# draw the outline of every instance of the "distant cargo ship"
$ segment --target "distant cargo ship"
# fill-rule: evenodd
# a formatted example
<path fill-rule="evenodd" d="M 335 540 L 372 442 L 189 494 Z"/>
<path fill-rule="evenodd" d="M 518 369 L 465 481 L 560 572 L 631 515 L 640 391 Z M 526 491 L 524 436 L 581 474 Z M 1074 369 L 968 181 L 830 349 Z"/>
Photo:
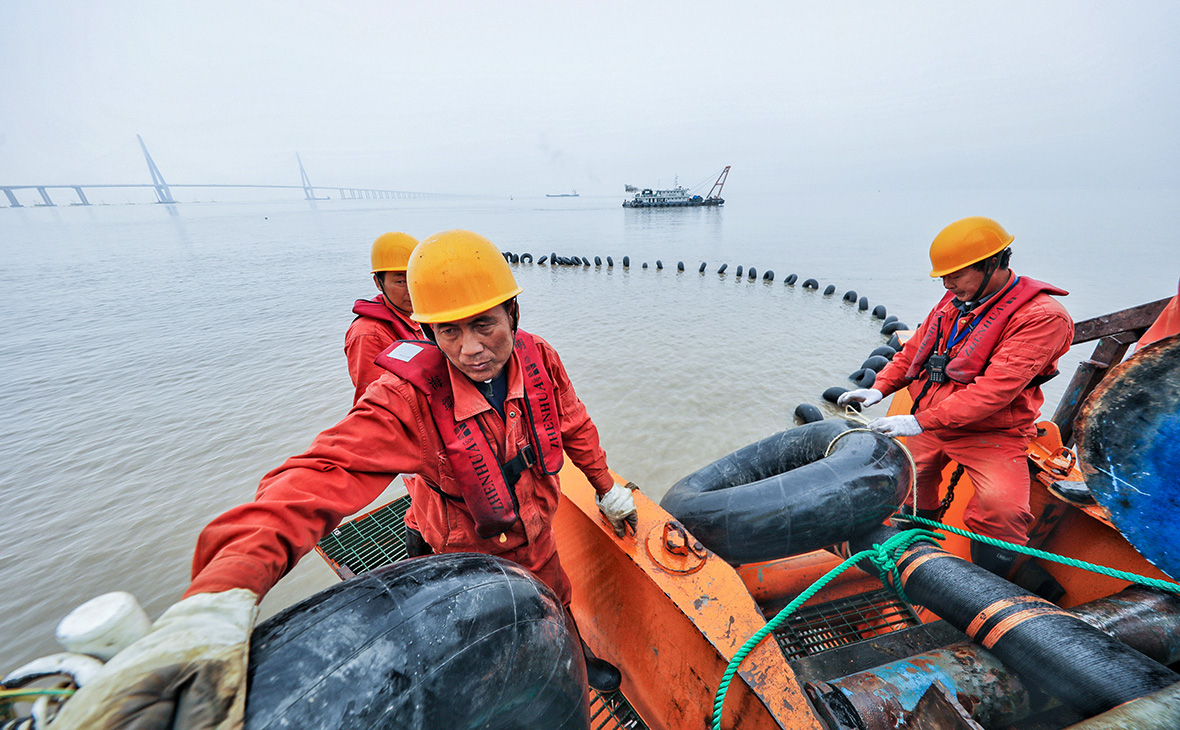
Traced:
<path fill-rule="evenodd" d="M 580 197 L 576 190 L 575 190 L 570 193 L 546 194 L 546 197 L 552 198 L 569 197 Z"/>
<path fill-rule="evenodd" d="M 719 196 L 731 166 L 726 166 L 722 171 L 715 182 L 708 196 L 692 195 L 688 189 L 678 185 L 672 189 L 656 190 L 646 188 L 636 193 L 634 197 L 621 203 L 625 208 L 721 206 L 725 201 Z"/>

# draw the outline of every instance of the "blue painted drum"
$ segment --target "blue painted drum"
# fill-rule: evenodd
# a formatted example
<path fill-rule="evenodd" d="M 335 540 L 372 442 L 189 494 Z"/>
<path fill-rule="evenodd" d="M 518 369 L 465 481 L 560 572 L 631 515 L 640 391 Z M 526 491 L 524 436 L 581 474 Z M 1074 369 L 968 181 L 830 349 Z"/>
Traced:
<path fill-rule="evenodd" d="M 1098 502 L 1110 512 L 1111 520 L 1141 555 L 1172 578 L 1180 579 L 1180 334 L 1146 346 L 1116 368 L 1096 388 L 1085 405 L 1077 427 L 1079 461 L 1090 490 Z"/>

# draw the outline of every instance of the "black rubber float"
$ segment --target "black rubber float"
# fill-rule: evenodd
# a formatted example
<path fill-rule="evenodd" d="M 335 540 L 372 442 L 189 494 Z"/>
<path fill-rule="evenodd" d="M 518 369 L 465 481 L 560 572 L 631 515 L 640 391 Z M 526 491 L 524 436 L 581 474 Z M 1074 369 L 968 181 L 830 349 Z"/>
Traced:
<path fill-rule="evenodd" d="M 860 368 L 869 369 L 875 372 L 879 372 L 889 363 L 891 358 L 875 354 L 871 354 L 862 364 Z"/>
<path fill-rule="evenodd" d="M 545 264 L 548 259 L 548 255 L 542 255 L 538 261 L 539 264 Z"/>
<path fill-rule="evenodd" d="M 885 318 L 883 324 L 888 324 L 898 320 L 898 317 L 895 315 L 890 315 Z"/>
<path fill-rule="evenodd" d="M 901 343 L 900 338 L 898 334 L 894 333 L 886 345 L 891 348 L 896 352 L 900 352 L 903 348 L 903 344 Z"/>
<path fill-rule="evenodd" d="M 815 423 L 823 420 L 823 415 L 819 408 L 814 405 L 806 403 L 802 403 L 797 406 L 794 412 L 794 417 L 804 424 Z"/>
<path fill-rule="evenodd" d="M 776 434 L 739 450 L 678 481 L 662 499 L 660 504 L 708 548 L 732 565 L 778 559 L 814 550 L 871 532 L 904 501 L 910 484 L 910 467 L 902 447 L 890 438 L 870 432 L 843 433 L 860 426 L 842 418 L 808 424 Z"/>
<path fill-rule="evenodd" d="M 735 274 L 737 279 L 741 279 L 743 272 L 743 267 L 740 265 L 738 265 Z"/>
<path fill-rule="evenodd" d="M 614 264 L 613 259 L 611 256 L 607 256 L 606 260 L 607 260 L 608 267 L 613 267 Z"/>
<path fill-rule="evenodd" d="M 678 261 L 677 266 L 677 271 L 682 273 L 685 269 L 683 261 Z"/>
<path fill-rule="evenodd" d="M 719 275 L 724 273 L 726 271 L 728 264 L 724 263 L 718 268 L 717 272 Z"/>
<path fill-rule="evenodd" d="M 767 270 L 762 277 L 763 281 L 767 281 L 772 282 L 774 279 L 774 272 L 771 270 Z"/>
<path fill-rule="evenodd" d="M 646 261 L 642 263 L 642 267 L 643 269 L 647 269 L 648 268 L 648 264 Z"/>
<path fill-rule="evenodd" d="M 891 360 L 897 351 L 888 345 L 884 345 L 876 348 L 869 354 L 872 356 L 881 356 Z"/>
<path fill-rule="evenodd" d="M 868 310 L 869 305 L 869 301 L 867 297 L 862 296 L 859 300 L 858 305 L 858 311 L 864 311 Z"/>
<path fill-rule="evenodd" d="M 828 285 L 823 292 L 824 296 L 829 296 L 833 294 L 836 290 L 835 285 Z"/>
<path fill-rule="evenodd" d="M 909 328 L 906 323 L 899 321 L 895 321 L 884 325 L 881 330 L 881 334 L 886 335 L 890 335 L 900 330 L 908 330 Z"/>
<path fill-rule="evenodd" d="M 876 372 L 867 368 L 861 368 L 848 376 L 850 380 L 856 384 L 858 388 L 871 388 L 875 383 Z"/>
<path fill-rule="evenodd" d="M 843 296 L 843 301 L 852 303 L 856 303 L 858 296 L 856 290 L 848 290 Z"/>
<path fill-rule="evenodd" d="M 698 272 L 700 273 L 704 273 L 706 268 L 706 262 L 702 261 L 699 267 Z"/>
<path fill-rule="evenodd" d="M 533 257 L 530 253 L 526 253 L 520 254 L 519 258 L 522 263 L 527 259 L 527 263 L 533 263 Z"/>
<path fill-rule="evenodd" d="M 872 313 L 872 317 L 879 319 L 885 319 L 887 312 L 885 305 L 878 305 L 873 308 Z"/>
<path fill-rule="evenodd" d="M 748 279 L 752 281 L 756 279 L 756 270 L 754 267 L 750 267 L 747 273 Z"/>
<path fill-rule="evenodd" d="M 657 259 L 656 262 L 656 266 L 657 270 L 662 270 L 663 268 L 662 260 Z"/>
<path fill-rule="evenodd" d="M 817 279 L 808 279 L 802 283 L 802 287 L 810 289 L 818 289 L 819 285 Z"/>
<path fill-rule="evenodd" d="M 336 584 L 262 622 L 251 635 L 245 726 L 251 730 L 326 730 L 339 728 L 461 730 L 537 727 L 583 730 L 588 727 L 585 666 L 579 641 L 568 629 L 563 608 L 553 592 L 517 564 L 491 556 L 467 553 L 427 556 L 397 563 Z M 496 681 L 486 681 L 494 667 Z"/>
<path fill-rule="evenodd" d="M 787 276 L 784 280 L 785 285 L 794 285 L 798 278 L 796 274 L 792 273 Z"/>
<path fill-rule="evenodd" d="M 624 268 L 629 268 L 630 263 L 629 256 L 625 255 L 622 260 L 622 264 Z"/>
<path fill-rule="evenodd" d="M 602 262 L 601 257 L 596 255 L 594 259 L 594 260 L 596 266 L 601 266 Z"/>

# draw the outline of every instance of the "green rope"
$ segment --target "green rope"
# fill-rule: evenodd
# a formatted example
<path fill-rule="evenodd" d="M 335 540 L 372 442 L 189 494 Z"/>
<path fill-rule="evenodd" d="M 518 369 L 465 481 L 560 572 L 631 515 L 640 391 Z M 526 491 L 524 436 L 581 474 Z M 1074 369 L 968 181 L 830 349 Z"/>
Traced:
<path fill-rule="evenodd" d="M 1037 549 L 1011 543 L 974 533 L 911 514 L 903 513 L 903 517 L 907 520 L 940 529 L 996 547 L 1013 551 L 1073 567 L 1175 593 L 1180 593 L 1180 584 L 1147 577 L 1058 555 Z"/>
<path fill-rule="evenodd" d="M 901 588 L 895 556 L 903 552 L 913 543 L 920 540 L 944 539 L 944 536 L 922 530 L 910 530 L 891 537 L 883 544 L 877 544 L 846 559 L 838 566 L 830 570 L 786 606 L 772 619 L 747 640 L 730 661 L 720 683 L 715 697 L 712 724 L 713 730 L 720 730 L 722 707 L 732 679 L 741 663 L 763 638 L 777 628 L 796 610 L 829 582 L 848 568 L 865 559 L 869 559 L 877 567 L 883 583 L 894 586 L 902 598 L 908 603 Z M 887 575 L 891 577 L 891 582 L 886 580 Z"/>
<path fill-rule="evenodd" d="M 47 696 L 68 697 L 74 694 L 76 690 L 65 688 L 23 688 L 19 689 L 0 689 L 0 703 L 23 701 L 31 698 L 35 698 L 41 696 Z"/>

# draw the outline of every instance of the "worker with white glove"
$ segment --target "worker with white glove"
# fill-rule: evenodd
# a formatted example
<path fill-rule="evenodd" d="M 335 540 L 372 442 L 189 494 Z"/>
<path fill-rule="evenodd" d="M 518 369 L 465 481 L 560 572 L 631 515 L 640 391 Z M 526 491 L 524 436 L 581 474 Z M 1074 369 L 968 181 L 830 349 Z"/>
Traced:
<path fill-rule="evenodd" d="M 95 676 L 64 704 L 49 728 L 55 730 L 241 730 L 245 710 L 249 640 L 257 612 L 258 595 L 249 590 L 240 588 L 221 592 L 196 594 L 173 605 L 153 625 L 150 632 L 115 655 Z"/>
<path fill-rule="evenodd" d="M 630 526 L 632 535 L 637 531 L 638 519 L 632 491 L 639 488 L 629 481 L 624 485 L 616 484 L 605 494 L 596 496 L 596 502 L 601 512 L 611 525 L 618 537 L 623 538 L 626 533 L 625 526 Z"/>
<path fill-rule="evenodd" d="M 881 401 L 884 396 L 881 391 L 874 388 L 867 388 L 848 391 L 840 395 L 837 399 L 837 405 L 844 406 L 852 402 L 856 402 L 867 408 Z"/>
<path fill-rule="evenodd" d="M 883 417 L 875 419 L 868 424 L 869 429 L 878 433 L 895 438 L 919 435 L 923 430 L 916 417 L 911 415 L 899 415 Z"/>
<path fill-rule="evenodd" d="M 413 320 L 422 324 L 428 341 L 398 341 L 375 359 L 384 370 L 339 423 L 317 436 L 303 454 L 292 457 L 262 478 L 254 501 L 233 508 L 212 521 L 198 537 L 187 598 L 162 620 L 143 650 L 137 642 L 112 661 L 113 670 L 126 666 L 104 692 L 80 692 L 71 717 L 104 703 L 122 730 L 157 730 L 148 720 L 172 710 L 161 701 L 141 702 L 142 725 L 122 691 L 149 682 L 160 695 L 195 678 L 178 707 L 201 711 L 202 721 L 179 728 L 240 728 L 250 622 L 241 610 L 263 595 L 342 520 L 377 499 L 397 474 L 418 475 L 406 485 L 412 499 L 404 525 L 421 537 L 421 553 L 476 552 L 516 562 L 549 587 L 568 612 L 574 592 L 559 558 L 553 524 L 562 492 L 560 473 L 567 457 L 582 473 L 617 535 L 638 525 L 631 490 L 615 482 L 595 425 L 575 392 L 557 351 L 542 338 L 519 329 L 518 285 L 506 260 L 490 241 L 472 232 L 455 230 L 429 236 L 414 248 L 407 263 L 407 283 L 413 304 Z M 213 622 L 210 638 L 165 629 L 203 606 L 207 616 L 219 616 L 231 597 L 242 596 L 233 621 Z M 595 657 L 583 641 L 588 681 L 604 693 L 620 687 L 621 672 L 609 662 Z M 68 730 L 106 730 L 106 726 L 81 720 L 59 726 Z"/>
<path fill-rule="evenodd" d="M 1056 298 L 1067 292 L 1026 276 L 1018 276 L 1009 267 L 1013 237 L 993 219 L 969 216 L 944 227 L 929 246 L 930 276 L 941 280 L 946 293 L 896 355 L 877 375 L 872 389 L 885 396 L 906 388 L 914 402 L 909 414 L 872 420 L 868 428 L 893 437 L 905 436 L 916 466 L 916 505 L 919 516 L 935 515 L 940 508 L 940 486 L 945 468 L 953 461 L 964 467 L 974 490 L 963 511 L 963 522 L 972 532 L 1023 545 L 1032 519 L 1026 450 L 1044 400 L 1040 385 L 1056 374 L 1056 362 L 1070 348 L 1074 323 Z M 973 541 L 972 561 L 997 575 L 1006 576 L 1016 554 Z"/>

